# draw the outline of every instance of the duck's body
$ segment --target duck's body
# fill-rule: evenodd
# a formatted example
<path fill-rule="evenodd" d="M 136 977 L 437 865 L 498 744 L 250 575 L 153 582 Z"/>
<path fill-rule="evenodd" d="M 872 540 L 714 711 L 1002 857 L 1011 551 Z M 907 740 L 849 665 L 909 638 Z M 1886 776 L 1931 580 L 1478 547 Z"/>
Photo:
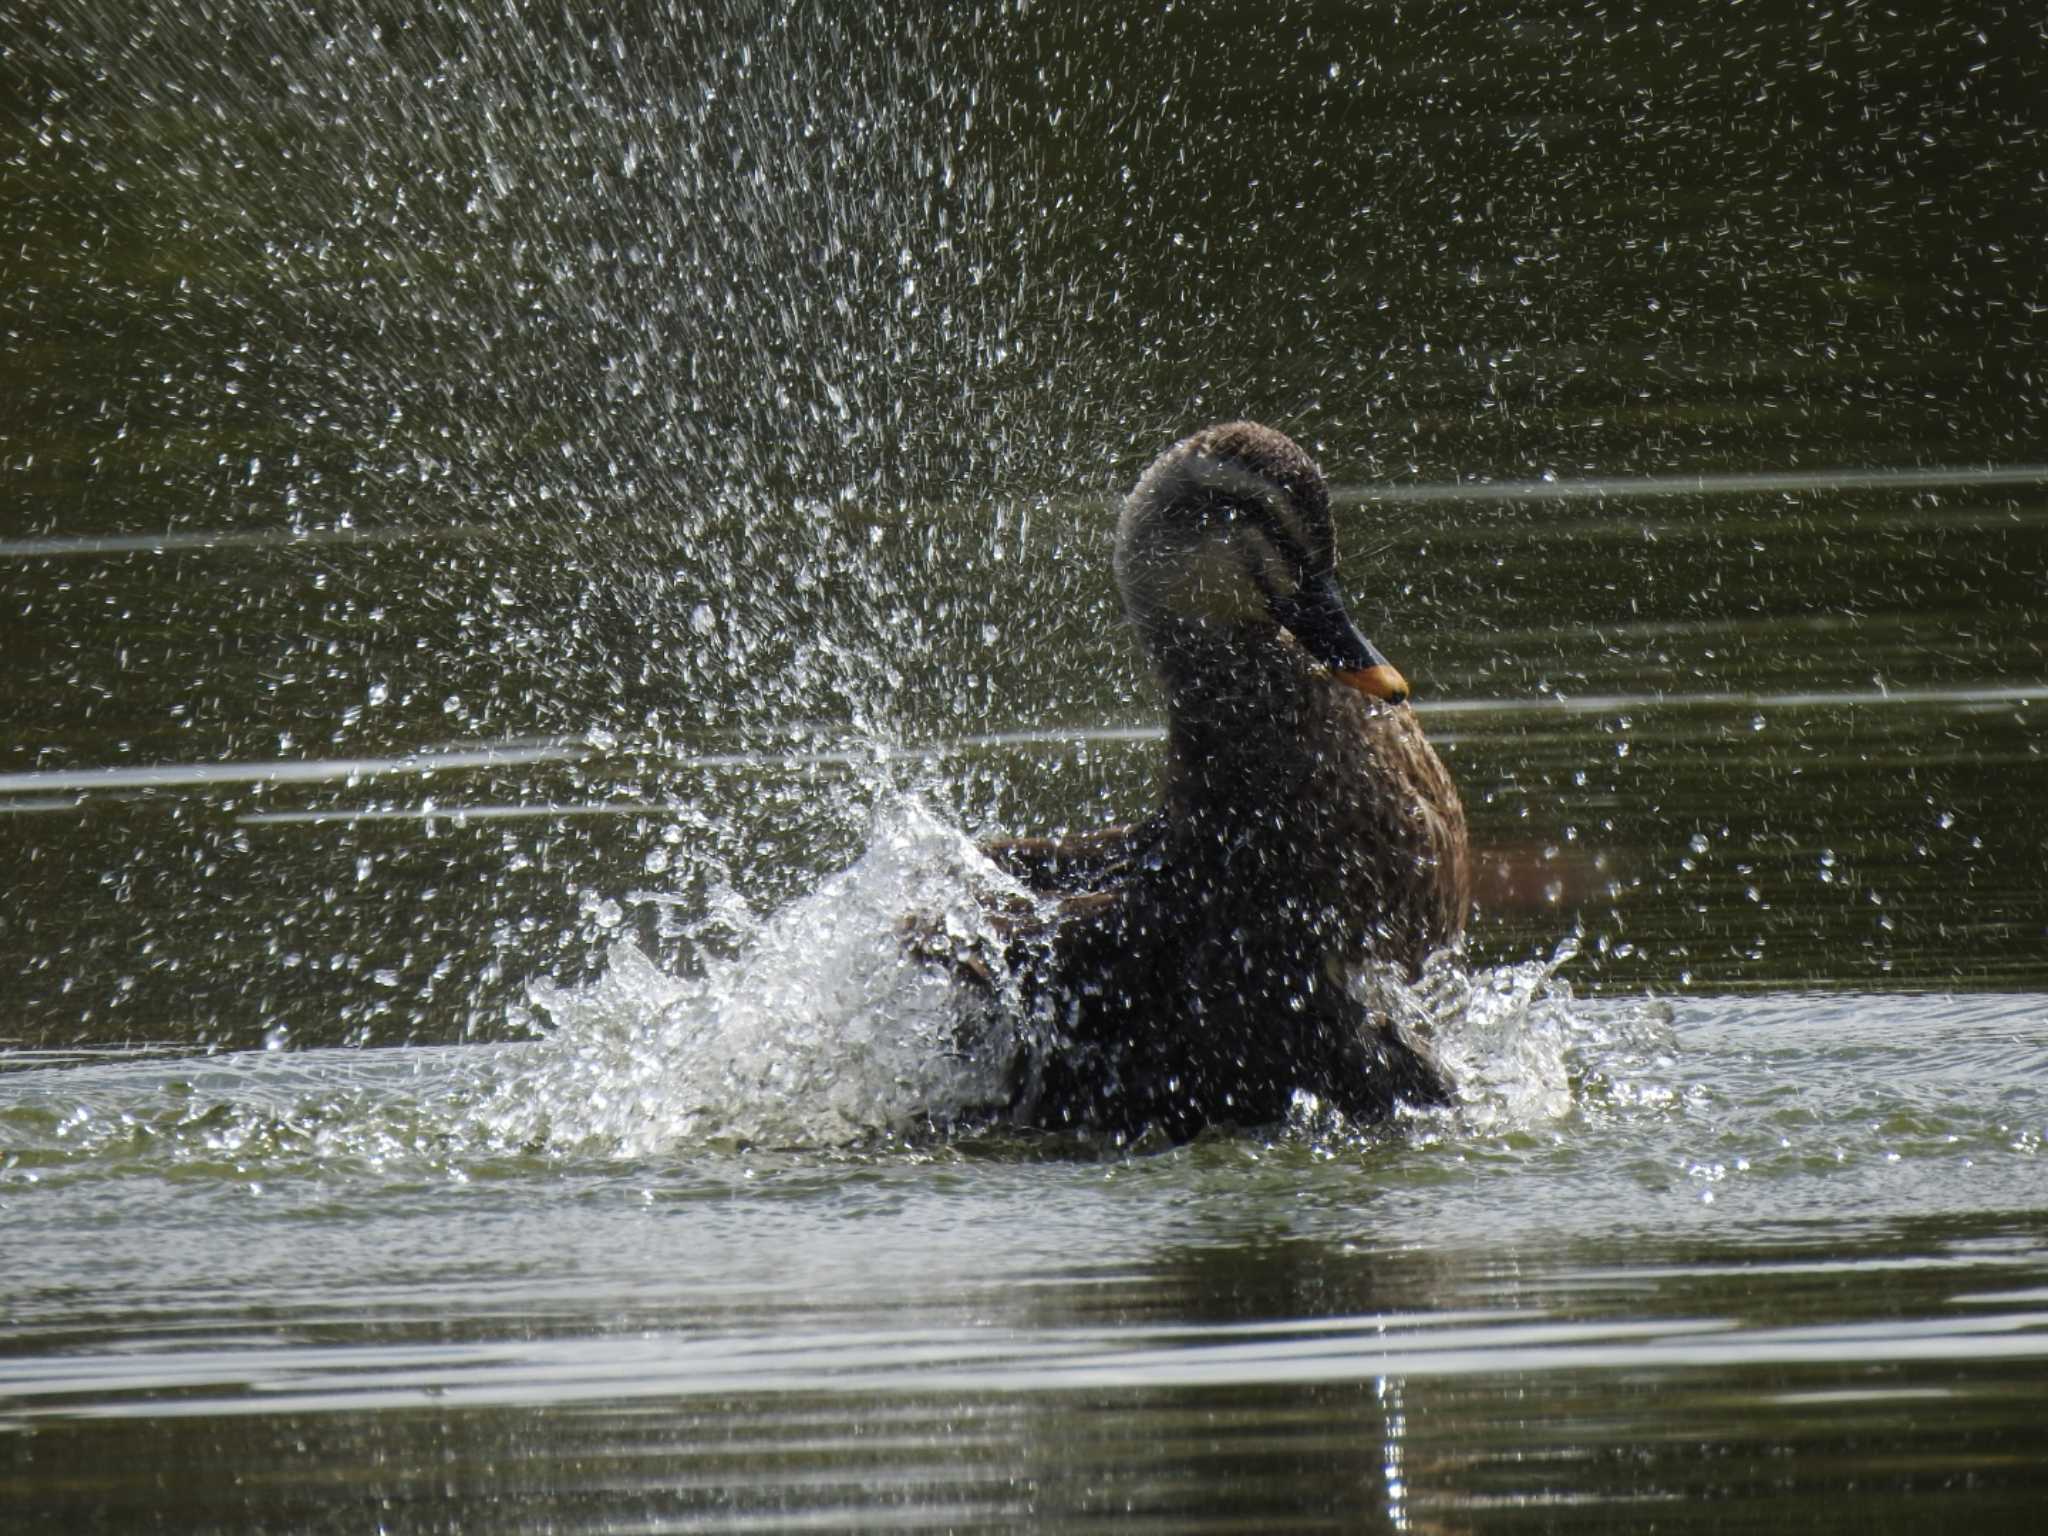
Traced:
<path fill-rule="evenodd" d="M 1031 1125 L 1184 1137 L 1210 1123 L 1256 1124 L 1280 1119 L 1300 1089 L 1360 1120 L 1382 1119 L 1399 1103 L 1441 1103 L 1450 1086 L 1425 1051 L 1362 1005 L 1349 982 L 1368 960 L 1417 971 L 1427 954 L 1458 939 L 1471 895 L 1464 815 L 1448 773 L 1424 739 L 1399 676 L 1350 624 L 1335 596 L 1327 494 L 1315 465 L 1284 435 L 1244 422 L 1198 432 L 1159 458 L 1126 502 L 1116 564 L 1127 608 L 1166 690 L 1169 718 L 1163 809 L 1140 826 L 1063 841 L 1033 840 L 993 848 L 996 859 L 1055 903 L 1049 926 L 1020 935 L 1011 959 L 1023 970 L 1040 1029 L 1020 1068 L 1010 1110 Z"/>

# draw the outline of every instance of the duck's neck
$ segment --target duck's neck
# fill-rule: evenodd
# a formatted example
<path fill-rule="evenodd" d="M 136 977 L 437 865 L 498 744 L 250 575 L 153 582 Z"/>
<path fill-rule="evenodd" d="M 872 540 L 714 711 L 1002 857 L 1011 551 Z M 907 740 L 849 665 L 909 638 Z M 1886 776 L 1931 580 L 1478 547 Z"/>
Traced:
<path fill-rule="evenodd" d="M 1316 749 L 1311 690 L 1323 684 L 1315 666 L 1278 626 L 1269 624 L 1224 625 L 1206 621 L 1173 619 L 1155 623 L 1148 632 L 1148 650 L 1166 688 L 1169 709 L 1168 798 L 1185 813 L 1228 816 L 1285 804 L 1285 796 L 1311 774 Z"/>

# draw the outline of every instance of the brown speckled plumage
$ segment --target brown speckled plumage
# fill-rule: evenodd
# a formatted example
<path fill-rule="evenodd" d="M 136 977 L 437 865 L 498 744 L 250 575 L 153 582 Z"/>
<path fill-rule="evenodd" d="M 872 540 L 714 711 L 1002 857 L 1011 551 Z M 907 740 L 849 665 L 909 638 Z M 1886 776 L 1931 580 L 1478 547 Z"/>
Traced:
<path fill-rule="evenodd" d="M 1342 680 L 1273 617 L 1290 576 L 1325 580 L 1334 566 L 1325 485 L 1311 460 L 1279 432 L 1235 422 L 1198 433 L 1161 455 L 1128 500 L 1119 534 L 1118 574 L 1128 608 L 1167 694 L 1169 726 L 1162 809 L 1142 825 L 1062 841 L 1026 840 L 990 850 L 1013 873 L 1060 903 L 1050 926 L 1019 935 L 1012 957 L 1024 970 L 1043 1034 L 1026 1051 L 1010 1107 L 1019 1121 L 1053 1127 L 1184 1137 L 1210 1123 L 1258 1124 L 1282 1118 L 1296 1089 L 1311 1091 L 1356 1120 L 1383 1119 L 1398 1102 L 1440 1103 L 1450 1086 L 1426 1051 L 1359 1002 L 1346 983 L 1370 959 L 1417 971 L 1428 953 L 1459 938 L 1472 890 L 1466 826 L 1455 788 L 1405 700 L 1373 698 Z M 1244 591 L 1227 590 L 1231 559 L 1246 567 Z"/>

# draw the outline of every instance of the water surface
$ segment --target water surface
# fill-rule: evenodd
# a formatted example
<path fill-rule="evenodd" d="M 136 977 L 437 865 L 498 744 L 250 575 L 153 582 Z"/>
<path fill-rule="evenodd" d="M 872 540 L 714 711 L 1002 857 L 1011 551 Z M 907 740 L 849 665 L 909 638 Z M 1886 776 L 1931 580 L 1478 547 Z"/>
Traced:
<path fill-rule="evenodd" d="M 552 9 L 0 4 L 0 1295 L 0 1505 L 59 1530 L 1494 1529 L 2034 1529 L 2043 1497 L 2048 1105 L 2048 463 L 2039 24 L 1999 6 L 1287 7 L 631 5 L 591 20 Z M 1453 1111 L 1362 1134 L 1318 1112 L 1181 1146 L 1080 1147 L 932 1121 L 977 1087 L 943 1039 L 943 1001 L 893 942 L 899 912 L 965 902 L 975 837 L 1128 818 L 1150 803 L 1161 719 L 1108 581 L 1114 498 L 1158 449 L 1203 419 L 1267 418 L 1309 443 L 1336 483 L 1344 586 L 1464 787 L 1483 883 L 1467 953 L 1397 1000 L 1433 1027 L 1466 1088 Z"/>

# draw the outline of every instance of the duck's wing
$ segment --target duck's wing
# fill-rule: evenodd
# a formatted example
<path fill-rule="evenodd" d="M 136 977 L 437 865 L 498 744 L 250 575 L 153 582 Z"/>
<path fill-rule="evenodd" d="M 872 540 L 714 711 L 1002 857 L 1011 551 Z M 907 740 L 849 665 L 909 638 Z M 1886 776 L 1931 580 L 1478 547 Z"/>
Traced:
<path fill-rule="evenodd" d="M 1373 791 L 1361 833 L 1380 872 L 1373 884 L 1383 906 L 1375 927 L 1387 937 L 1380 957 L 1401 961 L 1413 975 L 1430 952 L 1456 942 L 1464 930 L 1473 895 L 1472 862 L 1466 818 L 1454 781 L 1425 737 L 1410 707 L 1372 710 L 1361 734 L 1368 753 L 1368 781 Z"/>
<path fill-rule="evenodd" d="M 981 845 L 981 852 L 1026 889 L 1023 893 L 984 889 L 976 892 L 977 903 L 998 941 L 992 948 L 985 940 L 966 940 L 929 916 L 907 916 L 900 929 L 906 950 L 916 958 L 945 965 L 963 979 L 986 990 L 994 987 L 997 967 L 1013 967 L 1041 956 L 1051 935 L 1074 918 L 1086 919 L 1106 913 L 1121 897 L 1127 872 L 1142 856 L 1153 823 L 1145 822 L 1061 835 L 1000 840 Z"/>
<path fill-rule="evenodd" d="M 982 854 L 1034 893 L 1042 896 L 1085 897 L 1121 882 L 1158 838 L 1159 826 L 1157 817 L 1141 822 L 1055 836 L 1006 839 L 982 845 Z"/>

